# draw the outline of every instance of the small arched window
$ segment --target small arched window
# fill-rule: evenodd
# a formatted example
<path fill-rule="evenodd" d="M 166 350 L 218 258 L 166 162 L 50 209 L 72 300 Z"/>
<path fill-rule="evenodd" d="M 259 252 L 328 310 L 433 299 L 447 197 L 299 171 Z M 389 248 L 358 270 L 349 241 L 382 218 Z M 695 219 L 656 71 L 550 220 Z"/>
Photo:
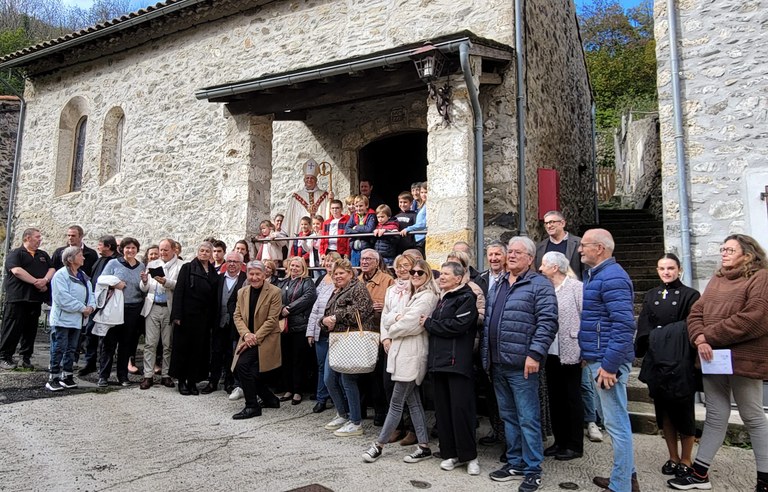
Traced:
<path fill-rule="evenodd" d="M 87 116 L 80 117 L 80 119 L 76 127 L 72 163 L 72 173 L 70 183 L 70 191 L 80 191 L 82 187 L 83 164 L 84 158 L 87 127 Z"/>
<path fill-rule="evenodd" d="M 110 109 L 106 114 L 102 139 L 102 144 L 100 170 L 100 183 L 103 184 L 116 175 L 120 171 L 122 156 L 123 135 L 125 122 L 125 115 L 122 109 L 116 106 Z"/>

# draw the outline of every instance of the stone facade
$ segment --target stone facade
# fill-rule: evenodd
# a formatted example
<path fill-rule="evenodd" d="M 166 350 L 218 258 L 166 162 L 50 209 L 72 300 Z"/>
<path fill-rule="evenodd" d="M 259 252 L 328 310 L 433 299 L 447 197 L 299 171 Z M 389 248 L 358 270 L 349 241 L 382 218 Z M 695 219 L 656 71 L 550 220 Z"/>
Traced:
<path fill-rule="evenodd" d="M 16 149 L 16 145 L 20 112 L 20 103 L 17 98 L 10 96 L 0 96 L 0 241 L 4 241 L 6 234 L 6 225 L 8 217 L 8 207 L 10 195 L 12 175 Z"/>
<path fill-rule="evenodd" d="M 656 199 L 660 191 L 660 160 L 659 125 L 658 116 L 654 115 L 634 121 L 631 114 L 622 118 L 622 126 L 614 135 L 616 181 L 616 194 L 620 199 L 622 208 L 641 209 L 648 207 L 650 211 L 661 218 L 660 208 L 662 200 Z"/>
<path fill-rule="evenodd" d="M 759 198 L 768 183 L 768 148 L 765 143 L 768 136 L 768 95 L 765 88 L 768 75 L 768 39 L 761 28 L 768 20 L 768 0 L 757 0 L 741 2 L 686 0 L 677 3 L 679 21 L 678 34 L 685 151 L 688 168 L 689 201 L 694 287 L 703 288 L 719 263 L 718 250 L 725 236 L 732 233 L 747 233 L 767 245 L 768 219 L 766 215 L 766 202 Z M 674 251 L 680 250 L 680 226 L 678 185 L 671 84 L 668 12 L 665 2 L 655 2 L 655 35 L 657 43 L 659 106 L 661 130 L 662 177 L 666 249 Z"/>
<path fill-rule="evenodd" d="M 196 100 L 193 93 L 200 88 L 294 70 L 363 55 L 470 29 L 475 35 L 509 45 L 514 43 L 513 3 L 494 0 L 353 2 L 333 1 L 273 2 L 165 36 L 128 50 L 33 77 L 27 84 L 28 113 L 20 183 L 18 227 L 37 225 L 50 236 L 61 237 L 70 222 L 84 225 L 90 243 L 101 234 L 132 235 L 145 242 L 169 235 L 189 246 L 212 234 L 228 242 L 255 234 L 259 221 L 285 208 L 288 195 L 301 186 L 300 166 L 308 157 L 333 163 L 335 196 L 342 197 L 356 189 L 360 148 L 379 138 L 409 131 L 428 131 L 428 178 L 431 184 L 428 219 L 430 260 L 438 263 L 456 239 L 474 241 L 474 143 L 472 113 L 463 76 L 450 76 L 453 88 L 452 125 L 444 127 L 425 91 L 308 111 L 303 121 L 275 121 L 270 117 L 231 114 L 226 106 Z M 590 98 L 572 0 L 558 0 L 545 6 L 528 6 L 528 167 L 528 228 L 536 229 L 536 167 L 560 168 L 564 207 L 570 221 L 590 220 L 591 186 L 582 179 L 591 176 L 589 108 Z M 486 218 L 501 213 L 517 213 L 517 158 L 514 63 L 500 73 L 502 84 L 481 86 L 485 138 Z M 58 117 L 74 98 L 82 98 L 78 115 L 89 118 L 82 191 L 67 192 L 67 173 L 56 172 L 63 154 L 55 151 L 65 136 Z M 473 56 L 474 76 L 479 82 L 480 60 Z M 488 230 L 487 239 L 497 238 L 500 231 Z M 396 120 L 390 117 L 395 108 L 400 116 Z"/>

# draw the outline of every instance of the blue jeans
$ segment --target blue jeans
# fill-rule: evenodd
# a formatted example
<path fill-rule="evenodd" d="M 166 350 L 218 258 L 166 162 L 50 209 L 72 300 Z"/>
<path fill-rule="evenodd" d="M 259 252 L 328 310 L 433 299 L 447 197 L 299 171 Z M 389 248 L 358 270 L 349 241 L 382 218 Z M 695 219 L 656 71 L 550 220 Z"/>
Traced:
<path fill-rule="evenodd" d="M 617 492 L 631 492 L 631 476 L 635 472 L 633 452 L 632 432 L 627 405 L 627 383 L 631 368 L 631 363 L 625 363 L 618 367 L 621 375 L 616 384 L 609 390 L 598 388 L 596 390 L 602 411 L 603 422 L 607 431 L 610 435 L 613 449 L 613 467 L 610 478 L 610 489 Z M 587 365 L 592 376 L 595 377 L 602 363 L 598 361 L 588 361 Z"/>
<path fill-rule="evenodd" d="M 54 377 L 58 376 L 65 377 L 73 374 L 74 355 L 78 347 L 81 328 L 52 327 L 51 335 L 50 362 L 49 372 Z"/>
<path fill-rule="evenodd" d="M 581 390 L 584 409 L 584 422 L 589 423 L 594 423 L 598 422 L 597 402 L 596 388 L 594 380 L 594 376 L 587 366 L 582 371 Z"/>
<path fill-rule="evenodd" d="M 526 380 L 523 375 L 523 369 L 515 369 L 508 365 L 495 363 L 492 367 L 492 379 L 500 416 L 503 422 L 507 446 L 506 454 L 507 462 L 516 470 L 523 471 L 526 476 L 534 474 L 541 474 L 543 458 L 543 445 L 542 441 L 539 394 L 539 373 L 529 374 Z"/>
<path fill-rule="evenodd" d="M 347 400 L 341 385 L 341 374 L 331 369 L 329 365 L 328 356 L 325 360 L 323 375 L 325 385 L 327 390 L 339 416 L 347 418 L 349 415 L 349 408 Z"/>
<path fill-rule="evenodd" d="M 316 396 L 318 402 L 324 403 L 329 399 L 330 395 L 324 380 L 324 375 L 328 351 L 329 339 L 326 337 L 322 337 L 315 342 L 315 349 L 318 368 L 318 372 Z"/>

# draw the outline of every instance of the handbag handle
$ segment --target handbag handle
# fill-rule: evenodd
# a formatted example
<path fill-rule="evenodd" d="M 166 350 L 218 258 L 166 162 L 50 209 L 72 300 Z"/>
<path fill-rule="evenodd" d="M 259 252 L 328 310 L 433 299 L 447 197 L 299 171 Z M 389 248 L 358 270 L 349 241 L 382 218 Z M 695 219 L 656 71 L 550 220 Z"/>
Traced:
<path fill-rule="evenodd" d="M 358 327 L 359 332 L 361 332 L 362 333 L 364 331 L 363 328 L 359 311 L 357 309 L 355 312 L 355 315 Z"/>

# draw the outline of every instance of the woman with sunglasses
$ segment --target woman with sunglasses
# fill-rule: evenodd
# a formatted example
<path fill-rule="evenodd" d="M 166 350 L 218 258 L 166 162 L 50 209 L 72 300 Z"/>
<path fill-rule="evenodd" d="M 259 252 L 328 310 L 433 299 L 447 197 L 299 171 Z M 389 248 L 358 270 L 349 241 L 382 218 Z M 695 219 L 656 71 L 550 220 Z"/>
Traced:
<path fill-rule="evenodd" d="M 434 282 L 429 264 L 423 260 L 413 262 L 413 268 L 408 272 L 410 276 L 410 296 L 401 313 L 396 315 L 393 322 L 385 329 L 382 322 L 382 344 L 387 355 L 387 371 L 391 376 L 394 385 L 388 413 L 378 438 L 362 456 L 365 462 L 374 462 L 382 455 L 383 447 L 399 424 L 402 416 L 404 403 L 408 405 L 418 442 L 417 448 L 403 459 L 407 463 L 416 463 L 431 457 L 426 420 L 418 388 L 427 373 L 428 335 L 420 321 L 420 317 L 430 315 L 437 304 L 438 290 Z"/>
<path fill-rule="evenodd" d="M 721 266 L 710 281 L 701 297 L 693 306 L 687 320 L 689 339 L 695 346 L 702 362 L 713 361 L 713 350 L 730 350 L 732 374 L 703 374 L 703 385 L 707 408 L 703 432 L 692 468 L 688 474 L 666 481 L 670 487 L 681 490 L 700 489 L 711 489 L 708 471 L 725 436 L 731 409 L 731 393 L 749 434 L 756 461 L 757 479 L 756 492 L 768 492 L 768 423 L 763 408 L 763 380 L 768 379 L 768 322 L 768 265 L 765 252 L 754 238 L 741 234 L 727 236 L 720 250 Z"/>
<path fill-rule="evenodd" d="M 406 255 L 400 255 L 395 258 L 393 265 L 396 275 L 395 282 L 386 291 L 380 327 L 382 344 L 384 349 L 388 348 L 388 338 L 387 333 L 390 327 L 397 321 L 397 317 L 401 315 L 411 296 L 411 272 L 416 262 L 416 258 Z M 416 436 L 410 429 L 404 438 L 402 432 L 408 414 L 404 414 L 404 418 L 386 442 L 395 442 L 403 438 L 402 445 L 416 444 Z M 391 400 L 394 387 L 390 372 L 384 371 L 383 376 L 387 401 Z M 410 421 L 407 428 L 411 428 Z"/>

